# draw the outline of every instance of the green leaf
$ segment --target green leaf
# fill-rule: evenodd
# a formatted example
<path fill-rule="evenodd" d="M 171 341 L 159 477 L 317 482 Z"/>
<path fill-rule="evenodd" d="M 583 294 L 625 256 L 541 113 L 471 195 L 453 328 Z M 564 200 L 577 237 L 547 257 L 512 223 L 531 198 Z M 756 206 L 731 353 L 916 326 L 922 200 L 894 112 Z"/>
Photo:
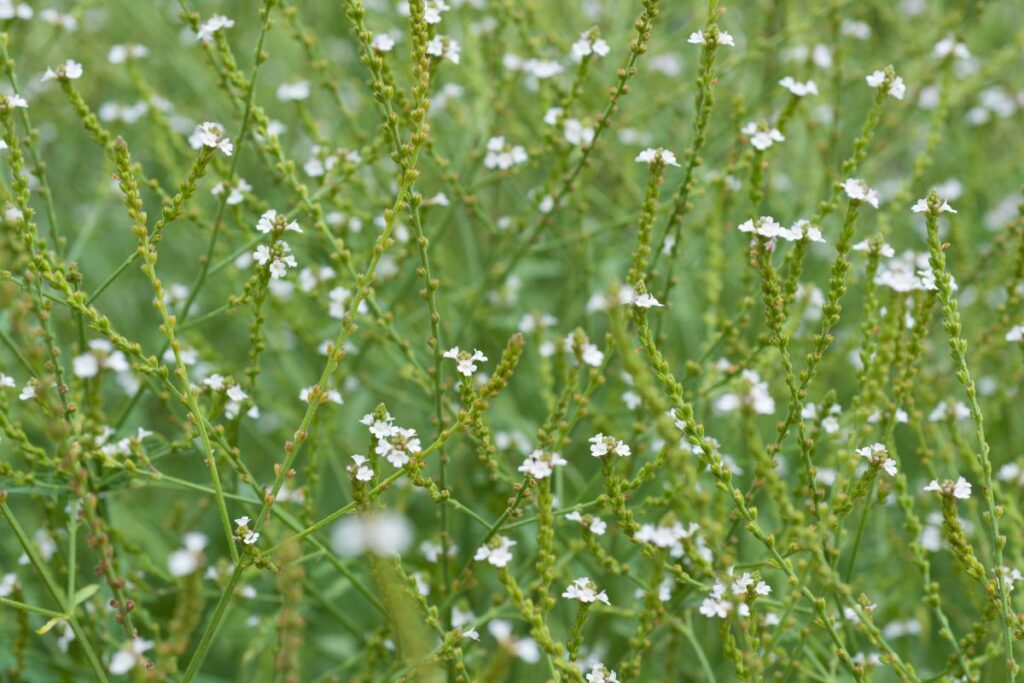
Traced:
<path fill-rule="evenodd" d="M 80 589 L 75 593 L 72 606 L 76 607 L 83 602 L 95 594 L 99 590 L 100 586 L 99 584 L 91 584 Z"/>
<path fill-rule="evenodd" d="M 48 632 L 55 626 L 62 621 L 64 621 L 64 617 L 53 617 L 41 627 L 35 631 L 36 633 L 41 635 Z"/>

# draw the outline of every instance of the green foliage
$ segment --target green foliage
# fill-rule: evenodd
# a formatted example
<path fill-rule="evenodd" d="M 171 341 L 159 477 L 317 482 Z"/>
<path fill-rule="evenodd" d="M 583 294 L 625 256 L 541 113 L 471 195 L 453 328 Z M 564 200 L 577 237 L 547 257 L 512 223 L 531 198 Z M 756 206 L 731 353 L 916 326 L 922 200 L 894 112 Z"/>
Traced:
<path fill-rule="evenodd" d="M 0 680 L 183 681 L 1015 681 L 1019 673 L 1024 530 L 1019 395 L 1024 378 L 1024 217 L 1019 134 L 1024 17 L 1012 1 L 743 1 L 339 0 L 161 1 L 65 0 L 55 10 L 0 0 L 0 130 Z"/>

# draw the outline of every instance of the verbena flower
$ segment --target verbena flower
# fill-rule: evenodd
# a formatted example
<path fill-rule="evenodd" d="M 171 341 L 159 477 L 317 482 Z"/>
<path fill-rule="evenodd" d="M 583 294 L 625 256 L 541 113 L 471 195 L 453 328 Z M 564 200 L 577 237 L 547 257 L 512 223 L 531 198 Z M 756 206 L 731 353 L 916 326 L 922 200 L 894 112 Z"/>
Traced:
<path fill-rule="evenodd" d="M 611 605 L 605 591 L 599 592 L 595 583 L 587 577 L 582 577 L 577 579 L 570 584 L 562 594 L 562 598 L 573 599 L 585 604 L 591 604 L 595 602 L 601 602 L 607 605 Z"/>
<path fill-rule="evenodd" d="M 485 561 L 496 567 L 505 567 L 511 562 L 512 558 L 511 547 L 517 543 L 502 535 L 497 535 L 488 544 L 478 548 L 474 556 L 474 561 Z"/>
<path fill-rule="evenodd" d="M 922 489 L 925 491 L 938 493 L 944 496 L 951 496 L 958 499 L 966 499 L 970 498 L 972 491 L 972 486 L 963 476 L 959 476 L 956 481 L 946 480 L 940 484 L 937 480 L 933 480 Z"/>

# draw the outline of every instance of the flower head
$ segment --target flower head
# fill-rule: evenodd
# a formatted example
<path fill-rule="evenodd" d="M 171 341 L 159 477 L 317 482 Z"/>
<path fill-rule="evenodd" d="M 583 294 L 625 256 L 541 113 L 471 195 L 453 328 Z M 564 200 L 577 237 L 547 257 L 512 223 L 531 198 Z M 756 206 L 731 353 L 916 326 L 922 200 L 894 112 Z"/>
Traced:
<path fill-rule="evenodd" d="M 529 454 L 526 459 L 517 470 L 538 480 L 550 477 L 554 471 L 554 467 L 566 465 L 567 461 L 558 454 L 544 451 L 540 449 L 536 449 Z"/>
<path fill-rule="evenodd" d="M 517 544 L 516 542 L 504 536 L 498 535 L 487 544 L 478 548 L 474 556 L 474 561 L 486 561 L 493 566 L 501 568 L 506 566 L 512 561 L 511 547 Z"/>
<path fill-rule="evenodd" d="M 921 198 L 916 201 L 911 210 L 915 213 L 929 212 L 929 206 L 927 198 Z M 947 212 L 956 214 L 958 212 L 951 207 L 947 200 L 943 200 L 938 209 L 938 213 L 942 213 Z"/>
<path fill-rule="evenodd" d="M 856 454 L 867 459 L 873 466 L 881 468 L 890 476 L 895 477 L 897 472 L 897 466 L 895 460 L 889 457 L 887 449 L 883 443 L 876 443 L 855 450 Z"/>
<path fill-rule="evenodd" d="M 863 180 L 855 178 L 850 178 L 842 183 L 842 187 L 849 198 L 854 200 L 869 203 L 873 208 L 878 208 L 879 204 L 879 195 L 876 191 L 868 187 Z"/>
<path fill-rule="evenodd" d="M 235 26 L 235 21 L 223 15 L 212 15 L 208 20 L 201 25 L 196 35 L 197 42 L 208 42 L 212 39 L 214 34 L 225 29 Z"/>
<path fill-rule="evenodd" d="M 894 75 L 892 79 L 888 84 L 886 93 L 896 99 L 902 100 L 906 92 L 906 86 L 902 78 Z M 886 75 L 884 71 L 877 70 L 870 74 L 866 77 L 866 81 L 871 88 L 880 88 L 884 86 L 886 82 Z"/>
<path fill-rule="evenodd" d="M 457 364 L 457 371 L 465 377 L 470 377 L 476 372 L 477 368 L 476 362 L 485 362 L 489 359 L 482 352 L 476 349 L 471 354 L 467 351 L 461 351 L 457 345 L 442 354 L 444 358 L 455 360 Z"/>
<path fill-rule="evenodd" d="M 582 577 L 577 579 L 571 584 L 566 589 L 561 596 L 569 599 L 575 599 L 584 604 L 590 604 L 599 601 L 607 605 L 611 604 L 610 603 L 605 591 L 598 592 L 596 584 L 587 577 Z"/>
<path fill-rule="evenodd" d="M 680 166 L 673 152 L 663 148 L 649 148 L 640 152 L 635 159 L 636 162 L 645 163 L 651 165 L 655 164 L 668 165 L 679 167 Z"/>
<path fill-rule="evenodd" d="M 44 82 L 52 79 L 65 80 L 78 80 L 83 74 L 83 68 L 81 64 L 69 58 L 65 63 L 53 68 L 48 68 L 41 79 Z"/>
<path fill-rule="evenodd" d="M 970 498 L 972 491 L 972 486 L 963 476 L 959 476 L 956 481 L 946 480 L 940 484 L 937 480 L 933 480 L 922 490 L 938 493 L 943 496 L 951 496 L 958 499 L 966 499 Z"/>
<path fill-rule="evenodd" d="M 591 455 L 595 457 L 602 457 L 608 455 L 616 455 L 620 457 L 627 457 L 631 455 L 631 450 L 629 446 L 616 438 L 599 433 L 589 439 Z"/>
<path fill-rule="evenodd" d="M 194 134 L 195 139 L 199 146 L 203 146 L 221 150 L 227 156 L 231 156 L 233 152 L 233 144 L 226 136 L 223 128 L 220 124 L 213 122 L 205 122 L 198 126 Z"/>

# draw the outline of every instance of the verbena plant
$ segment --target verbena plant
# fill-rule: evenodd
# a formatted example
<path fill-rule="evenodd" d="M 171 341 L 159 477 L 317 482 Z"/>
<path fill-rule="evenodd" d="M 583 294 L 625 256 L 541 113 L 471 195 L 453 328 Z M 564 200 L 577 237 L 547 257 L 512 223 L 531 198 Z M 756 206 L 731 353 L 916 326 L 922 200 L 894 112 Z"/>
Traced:
<path fill-rule="evenodd" d="M 154 1 L 68 0 L 56 9 L 3 0 L 0 272 L 0 666 L 3 680 L 332 681 L 1015 681 L 1019 672 L 1022 551 L 1020 386 L 1024 372 L 1024 208 L 1020 208 L 1023 16 L 1015 2 L 744 0 L 730 3 L 665 0 Z"/>

